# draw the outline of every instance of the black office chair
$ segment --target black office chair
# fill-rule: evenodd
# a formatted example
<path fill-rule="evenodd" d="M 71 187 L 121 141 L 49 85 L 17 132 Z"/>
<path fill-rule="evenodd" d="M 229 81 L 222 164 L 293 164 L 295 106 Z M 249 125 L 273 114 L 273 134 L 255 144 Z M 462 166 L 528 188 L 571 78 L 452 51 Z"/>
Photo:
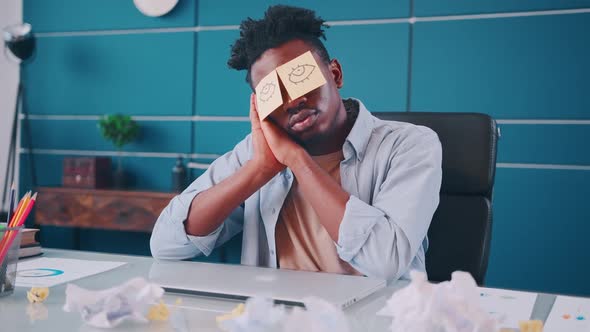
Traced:
<path fill-rule="evenodd" d="M 492 206 L 491 201 L 494 182 L 498 133 L 495 121 L 486 114 L 470 113 L 387 112 L 373 114 L 380 119 L 407 122 L 428 127 L 437 133 L 442 144 L 443 157 L 442 164 L 443 172 L 439 206 L 435 213 L 428 232 L 429 248 L 426 254 L 426 267 L 430 281 L 439 281 L 450 280 L 452 272 L 458 270 L 470 272 L 479 285 L 483 285 L 489 257 L 492 225 Z"/>

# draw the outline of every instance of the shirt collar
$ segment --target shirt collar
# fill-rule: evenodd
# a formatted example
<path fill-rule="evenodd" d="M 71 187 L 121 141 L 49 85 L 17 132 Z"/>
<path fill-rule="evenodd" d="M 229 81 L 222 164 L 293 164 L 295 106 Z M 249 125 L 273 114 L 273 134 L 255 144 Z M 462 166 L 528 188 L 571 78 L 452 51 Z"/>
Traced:
<path fill-rule="evenodd" d="M 348 159 L 353 153 L 360 162 L 363 158 L 374 127 L 374 118 L 359 99 L 353 99 L 359 103 L 359 112 L 356 120 L 350 132 L 347 137 L 343 147 L 344 159 Z"/>

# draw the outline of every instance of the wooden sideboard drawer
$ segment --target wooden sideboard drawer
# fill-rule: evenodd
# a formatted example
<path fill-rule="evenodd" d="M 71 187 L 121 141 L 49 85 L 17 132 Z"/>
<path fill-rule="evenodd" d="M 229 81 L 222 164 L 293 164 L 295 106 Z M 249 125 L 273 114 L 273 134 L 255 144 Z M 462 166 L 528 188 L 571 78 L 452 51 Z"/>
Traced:
<path fill-rule="evenodd" d="M 54 188 L 44 187 L 38 189 L 38 195 L 35 218 L 37 224 L 74 227 L 128 231 L 151 232 L 154 224 L 163 209 L 176 194 L 170 193 L 109 190 L 78 189 L 74 188 Z"/>

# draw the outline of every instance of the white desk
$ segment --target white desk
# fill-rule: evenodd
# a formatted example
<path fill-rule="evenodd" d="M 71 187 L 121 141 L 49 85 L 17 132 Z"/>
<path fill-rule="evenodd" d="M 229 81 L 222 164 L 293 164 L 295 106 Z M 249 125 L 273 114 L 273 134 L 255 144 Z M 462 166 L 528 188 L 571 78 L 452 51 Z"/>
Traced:
<path fill-rule="evenodd" d="M 50 288 L 50 295 L 43 305 L 48 311 L 46 320 L 31 321 L 27 313 L 28 302 L 26 298 L 26 288 L 17 288 L 11 296 L 0 298 L 0 328 L 1 332 L 18 331 L 102 331 L 108 331 L 84 325 L 78 313 L 67 313 L 62 310 L 65 300 L 65 284 Z M 142 276 L 147 279 L 153 259 L 148 257 L 117 255 L 64 250 L 44 249 L 44 257 L 68 258 L 94 260 L 117 261 L 126 262 L 127 264 L 110 271 L 74 281 L 79 286 L 91 289 L 102 289 L 112 287 L 124 282 L 134 277 Z M 182 303 L 179 308 L 185 317 L 189 331 L 219 331 L 216 325 L 215 317 L 221 314 L 229 312 L 237 305 L 235 301 L 174 294 L 165 294 L 164 301 L 168 304 L 173 304 L 178 297 L 182 298 Z M 345 310 L 352 326 L 352 331 L 388 331 L 390 320 L 385 317 L 376 316 L 375 313 L 382 308 L 395 290 L 403 286 L 407 283 L 398 283 L 372 295 Z M 173 327 L 167 322 L 152 322 L 146 325 L 142 324 L 125 324 L 110 331 L 174 331 Z M 555 299 L 554 295 L 540 294 L 535 305 L 532 318 L 545 320 Z"/>

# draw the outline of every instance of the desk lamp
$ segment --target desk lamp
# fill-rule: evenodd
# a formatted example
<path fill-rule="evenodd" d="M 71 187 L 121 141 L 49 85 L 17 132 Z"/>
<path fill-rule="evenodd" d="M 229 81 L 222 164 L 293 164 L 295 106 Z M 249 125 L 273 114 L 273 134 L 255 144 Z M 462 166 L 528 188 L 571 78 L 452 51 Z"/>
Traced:
<path fill-rule="evenodd" d="M 7 193 L 14 180 L 16 155 L 17 123 L 19 114 L 23 113 L 23 131 L 26 133 L 29 145 L 29 160 L 31 175 L 32 187 L 36 186 L 36 179 L 32 151 L 31 131 L 29 127 L 27 114 L 24 105 L 24 87 L 22 80 L 22 74 L 18 84 L 14 116 L 11 128 L 11 132 L 9 148 L 2 199 L 2 203 L 1 207 L 4 209 Z M 12 62 L 14 62 L 21 66 L 31 62 L 35 53 L 35 39 L 31 25 L 27 23 L 10 25 L 2 29 L 2 37 L 4 44 L 4 55 Z"/>

